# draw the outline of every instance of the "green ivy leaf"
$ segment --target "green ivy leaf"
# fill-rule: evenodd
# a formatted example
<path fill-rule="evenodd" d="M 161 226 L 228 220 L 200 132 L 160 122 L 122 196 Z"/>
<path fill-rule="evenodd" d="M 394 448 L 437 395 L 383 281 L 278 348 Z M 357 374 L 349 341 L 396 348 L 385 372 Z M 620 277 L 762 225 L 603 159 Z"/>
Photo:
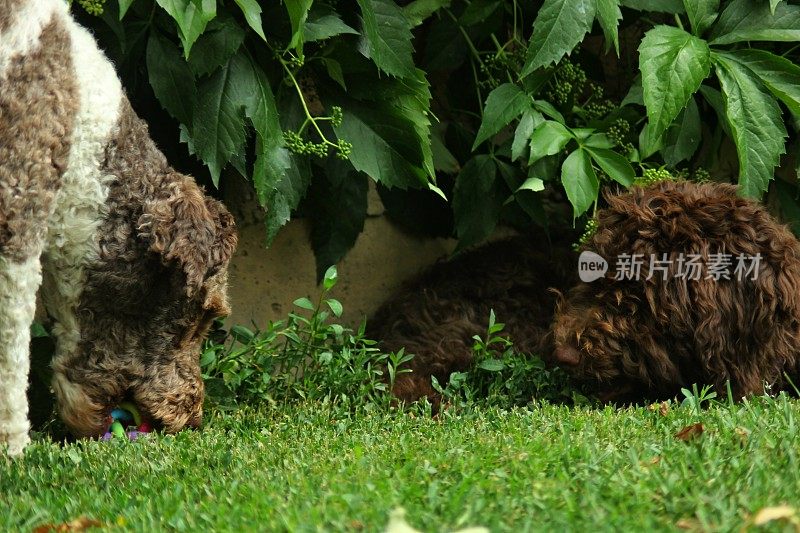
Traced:
<path fill-rule="evenodd" d="M 458 175 L 453 193 L 453 210 L 455 221 L 456 232 L 459 238 L 458 249 L 462 249 L 483 240 L 491 234 L 497 223 L 505 199 L 502 184 L 497 178 L 497 167 L 492 157 L 486 154 L 480 154 L 469 160 Z"/>
<path fill-rule="evenodd" d="M 286 151 L 279 152 L 282 157 L 288 157 L 288 162 L 278 161 L 279 166 L 286 166 L 286 171 L 265 192 L 265 199 L 262 205 L 267 206 L 265 217 L 265 224 L 267 239 L 267 244 L 271 243 L 281 228 L 290 220 L 292 213 L 305 195 L 311 181 L 311 174 L 308 158 L 291 154 L 285 155 Z M 273 163 L 266 158 L 258 158 L 256 162 L 256 169 L 254 169 L 254 176 L 267 171 L 257 169 L 261 160 L 264 165 Z"/>
<path fill-rule="evenodd" d="M 328 157 L 325 167 L 325 171 L 314 180 L 309 191 L 309 201 L 314 213 L 311 232 L 311 243 L 315 254 L 317 282 L 322 280 L 327 269 L 342 259 L 355 243 L 364 226 L 367 210 L 368 177 L 364 174 L 357 172 L 349 162 Z"/>
<path fill-rule="evenodd" d="M 192 125 L 193 108 L 196 98 L 196 93 L 193 75 L 189 66 L 183 58 L 177 46 L 163 36 L 157 31 L 151 31 L 147 46 L 146 59 L 149 82 L 159 102 L 168 112 L 172 116 L 181 123 L 188 125 Z"/>
<path fill-rule="evenodd" d="M 595 0 L 545 0 L 534 22 L 533 34 L 526 55 L 526 59 L 520 77 L 525 77 L 537 69 L 558 61 L 577 46 L 591 28 L 595 15 Z"/>
<path fill-rule="evenodd" d="M 597 0 L 597 19 L 603 31 L 605 39 L 605 51 L 608 52 L 612 45 L 619 58 L 619 44 L 618 29 L 619 21 L 622 20 L 622 14 L 620 10 L 618 0 Z"/>
<path fill-rule="evenodd" d="M 717 76 L 720 80 L 726 108 L 726 113 L 737 149 L 740 167 L 739 182 L 739 190 L 745 196 L 759 198 L 767 188 L 784 149 L 784 143 L 787 133 L 778 104 L 762 85 L 754 73 L 745 66 L 737 62 L 734 57 L 723 53 L 714 53 L 714 60 Z"/>
<path fill-rule="evenodd" d="M 579 148 L 570 154 L 563 163 L 561 171 L 561 180 L 569 199 L 573 206 L 575 219 L 583 213 L 596 201 L 599 189 L 599 182 L 591 163 L 590 157 L 585 150 Z"/>
<path fill-rule="evenodd" d="M 285 0 L 285 4 L 289 17 L 291 25 L 292 33 L 288 47 L 300 50 L 304 42 L 304 29 L 309 10 L 314 0 Z"/>
<path fill-rule="evenodd" d="M 225 13 L 221 13 L 209 23 L 205 32 L 198 38 L 193 47 L 194 52 L 188 60 L 189 66 L 197 77 L 206 75 L 227 62 L 243 43 L 246 33 L 244 29 L 238 25 L 234 18 Z"/>
<path fill-rule="evenodd" d="M 667 13 L 672 14 L 681 14 L 685 12 L 682 0 L 621 0 L 621 5 L 625 7 L 642 11 Z"/>
<path fill-rule="evenodd" d="M 337 35 L 346 34 L 359 34 L 359 32 L 344 23 L 337 13 L 328 8 L 314 9 L 309 13 L 304 29 L 305 42 L 313 42 L 323 40 Z"/>
<path fill-rule="evenodd" d="M 527 109 L 523 114 L 516 129 L 512 145 L 512 153 L 511 160 L 515 161 L 523 156 L 529 144 L 531 136 L 535 128 L 545 120 L 541 113 L 533 109 Z"/>
<path fill-rule="evenodd" d="M 529 164 L 532 164 L 543 157 L 559 153 L 574 136 L 567 128 L 560 123 L 555 121 L 544 121 L 535 128 L 530 138 L 530 153 Z"/>
<path fill-rule="evenodd" d="M 787 59 L 764 50 L 750 49 L 741 49 L 728 52 L 736 61 L 744 65 L 755 73 L 772 93 L 776 97 L 782 101 L 795 116 L 800 117 L 800 67 Z"/>
<path fill-rule="evenodd" d="M 694 35 L 699 36 L 712 25 L 717 16 L 719 8 L 720 0 L 682 0 L 691 25 L 692 31 Z"/>
<path fill-rule="evenodd" d="M 234 0 L 241 10 L 250 28 L 254 30 L 265 42 L 266 38 L 262 27 L 261 12 L 262 11 L 260 6 L 256 0 Z"/>
<path fill-rule="evenodd" d="M 472 147 L 474 151 L 481 143 L 501 130 L 531 106 L 531 98 L 514 83 L 504 83 L 490 92 L 487 98 L 484 110 L 482 122 Z"/>
<path fill-rule="evenodd" d="M 412 27 L 417 27 L 434 14 L 438 10 L 445 7 L 449 7 L 451 0 L 415 0 L 402 8 L 405 15 Z"/>
<path fill-rule="evenodd" d="M 720 45 L 746 41 L 776 41 L 795 42 L 800 41 L 800 6 L 783 3 L 776 6 L 773 13 L 768 3 L 758 0 L 733 0 L 722 13 L 718 21 L 713 27 L 709 38 L 712 45 Z"/>
<path fill-rule="evenodd" d="M 362 12 L 363 28 L 363 34 L 360 49 L 363 55 L 371 59 L 381 69 L 388 74 L 402 78 L 415 76 L 416 71 L 412 57 L 413 50 L 411 28 L 401 9 L 391 0 L 357 0 Z"/>
<path fill-rule="evenodd" d="M 193 44 L 205 29 L 207 24 L 216 16 L 216 0 L 156 0 L 159 6 L 166 10 L 169 15 L 175 20 L 178 26 L 180 36 L 184 49 L 184 57 L 188 59 Z"/>
<path fill-rule="evenodd" d="M 635 172 L 628 159 L 610 149 L 585 147 L 585 150 L 597 164 L 610 178 L 627 187 L 631 186 L 635 177 Z"/>
<path fill-rule="evenodd" d="M 646 33 L 639 47 L 639 63 L 642 76 L 643 96 L 649 120 L 652 127 L 651 133 L 654 138 L 660 137 L 677 115 L 710 72 L 710 51 L 706 42 L 678 28 L 667 26 L 657 26 Z"/>
<path fill-rule="evenodd" d="M 674 167 L 680 162 L 689 159 L 696 151 L 699 146 L 701 138 L 701 125 L 699 111 L 694 98 L 690 98 L 688 103 L 675 122 L 664 135 L 662 153 L 664 160 L 669 166 Z"/>

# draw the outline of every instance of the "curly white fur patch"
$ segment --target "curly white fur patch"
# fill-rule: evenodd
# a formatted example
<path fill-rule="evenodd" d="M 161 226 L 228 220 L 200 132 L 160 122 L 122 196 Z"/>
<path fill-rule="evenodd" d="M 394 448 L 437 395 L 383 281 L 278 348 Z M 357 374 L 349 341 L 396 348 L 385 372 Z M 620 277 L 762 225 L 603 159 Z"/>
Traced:
<path fill-rule="evenodd" d="M 123 95 L 121 85 L 112 65 L 99 49 L 91 35 L 67 16 L 66 20 L 72 41 L 72 55 L 80 100 L 79 110 L 76 117 L 67 169 L 64 173 L 54 212 L 48 224 L 49 231 L 43 260 L 44 266 L 43 299 L 48 312 L 56 321 L 54 332 L 59 340 L 53 365 L 57 368 L 58 360 L 76 349 L 80 334 L 76 313 L 84 283 L 83 274 L 84 267 L 99 257 L 98 229 L 107 213 L 105 204 L 110 184 L 114 177 L 101 172 L 106 146 L 117 124 Z"/>
<path fill-rule="evenodd" d="M 15 263 L 0 256 L 0 325 L 0 344 L 3 348 L 3 357 L 0 357 L 0 375 L 2 382 L 0 389 L 0 443 L 8 443 L 8 455 L 18 455 L 29 441 L 28 433 L 29 427 L 27 398 L 25 393 L 28 382 L 30 325 L 34 317 L 36 288 L 40 285 L 41 277 L 39 258 L 35 257 L 21 263 Z"/>

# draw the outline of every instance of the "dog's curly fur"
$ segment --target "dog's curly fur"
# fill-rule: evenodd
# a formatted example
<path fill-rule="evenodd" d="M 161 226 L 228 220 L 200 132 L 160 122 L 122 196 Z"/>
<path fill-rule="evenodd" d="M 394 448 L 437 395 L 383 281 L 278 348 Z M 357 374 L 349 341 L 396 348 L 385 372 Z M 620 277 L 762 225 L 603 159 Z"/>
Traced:
<path fill-rule="evenodd" d="M 591 283 L 578 283 L 558 305 L 553 326 L 555 345 L 554 359 L 576 378 L 592 385 L 603 400 L 622 401 L 670 398 L 692 383 L 713 385 L 723 395 L 728 381 L 734 398 L 763 392 L 765 383 L 774 389 L 786 386 L 784 372 L 795 380 L 800 349 L 800 244 L 788 229 L 774 220 L 759 203 L 739 197 L 733 185 L 665 181 L 645 188 L 634 187 L 626 193 L 607 197 L 608 207 L 597 214 L 598 231 L 583 248 L 602 255 L 612 266 L 603 278 Z M 762 257 L 756 276 L 733 276 L 735 260 L 729 280 L 709 278 L 705 267 L 700 280 L 676 277 L 679 254 L 699 254 L 706 268 L 713 253 Z M 622 254 L 642 254 L 643 264 L 640 279 L 617 279 L 613 267 Z M 648 280 L 651 253 L 660 259 L 665 253 L 670 261 L 668 275 L 657 273 Z"/>
<path fill-rule="evenodd" d="M 213 318 L 228 313 L 226 292 L 227 266 L 236 244 L 234 221 L 222 204 L 206 196 L 192 179 L 174 171 L 150 139 L 146 125 L 134 115 L 110 62 L 102 55 L 90 34 L 71 19 L 64 0 L 0 0 L 0 448 L 13 455 L 20 453 L 28 441 L 26 386 L 29 367 L 28 340 L 38 286 L 57 338 L 53 385 L 63 420 L 77 436 L 99 435 L 107 427 L 110 408 L 128 397 L 168 432 L 201 423 L 203 388 L 198 359 L 200 343 Z"/>
<path fill-rule="evenodd" d="M 498 321 L 505 324 L 504 332 L 513 340 L 517 349 L 524 352 L 542 355 L 553 351 L 548 334 L 557 296 L 547 288 L 567 290 L 574 276 L 574 254 L 566 247 L 552 247 L 545 239 L 515 238 L 494 242 L 435 265 L 404 286 L 393 296 L 387 300 L 367 323 L 367 336 L 379 340 L 382 349 L 395 352 L 404 347 L 406 353 L 415 355 L 409 367 L 412 372 L 399 375 L 391 392 L 399 399 L 408 403 L 426 396 L 436 409 L 441 399 L 431 385 L 432 375 L 444 386 L 451 373 L 468 369 L 473 359 L 473 335 L 485 335 L 491 309 L 495 312 Z"/>

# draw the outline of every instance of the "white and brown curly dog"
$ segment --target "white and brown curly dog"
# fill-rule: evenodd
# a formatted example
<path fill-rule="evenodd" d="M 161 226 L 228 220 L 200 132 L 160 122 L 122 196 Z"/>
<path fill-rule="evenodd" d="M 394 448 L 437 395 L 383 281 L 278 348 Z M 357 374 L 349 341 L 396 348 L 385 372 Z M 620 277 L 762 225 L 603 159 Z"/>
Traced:
<path fill-rule="evenodd" d="M 103 433 L 110 409 L 123 399 L 130 399 L 167 432 L 200 424 L 204 391 L 198 360 L 199 346 L 211 320 L 227 312 L 227 265 L 236 244 L 234 221 L 222 204 L 206 196 L 192 179 L 174 171 L 150 139 L 146 126 L 133 112 L 111 63 L 101 52 L 90 34 L 70 18 L 65 0 L 0 0 L 0 449 L 19 455 L 28 442 L 26 386 L 29 367 L 29 333 L 39 287 L 57 339 L 53 383 L 63 420 L 76 436 L 91 436 Z"/>

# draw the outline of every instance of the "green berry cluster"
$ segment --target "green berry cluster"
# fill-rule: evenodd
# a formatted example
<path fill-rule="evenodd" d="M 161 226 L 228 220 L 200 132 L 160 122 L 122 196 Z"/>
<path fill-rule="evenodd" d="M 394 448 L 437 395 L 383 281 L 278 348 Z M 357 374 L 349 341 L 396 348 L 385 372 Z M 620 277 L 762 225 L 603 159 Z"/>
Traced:
<path fill-rule="evenodd" d="M 648 169 L 644 169 L 642 177 L 637 177 L 634 181 L 634 185 L 641 186 L 648 186 L 662 181 L 675 179 L 673 175 L 669 171 L 664 168 L 655 169 L 652 168 Z"/>
<path fill-rule="evenodd" d="M 106 0 L 77 0 L 77 3 L 88 13 L 95 16 L 99 16 L 103 14 L 104 10 L 104 5 L 106 2 Z M 70 0 L 70 4 L 72 3 Z"/>
<path fill-rule="evenodd" d="M 698 167 L 692 174 L 691 179 L 696 182 L 702 183 L 711 181 L 711 176 L 710 172 L 706 169 L 702 167 Z"/>
<path fill-rule="evenodd" d="M 613 143 L 621 148 L 624 154 L 630 154 L 634 149 L 634 145 L 628 140 L 631 127 L 630 123 L 624 119 L 617 119 L 607 131 L 606 134 Z"/>
<path fill-rule="evenodd" d="M 585 71 L 568 59 L 564 59 L 558 66 L 554 73 L 553 78 L 550 82 L 550 87 L 547 95 L 548 99 L 555 102 L 559 105 L 563 105 L 570 101 L 570 98 L 581 95 L 586 88 L 587 79 Z"/>
<path fill-rule="evenodd" d="M 479 65 L 479 69 L 482 79 L 478 82 L 480 87 L 484 89 L 491 90 L 495 88 L 508 79 L 516 79 L 524 61 L 524 51 L 520 48 L 512 50 L 502 50 L 495 53 L 491 53 L 483 57 Z"/>
<path fill-rule="evenodd" d="M 587 222 L 584 231 L 580 237 L 577 243 L 573 243 L 573 249 L 578 250 L 583 246 L 585 246 L 588 242 L 595 234 L 598 228 L 598 221 L 594 218 L 590 218 Z"/>
<path fill-rule="evenodd" d="M 302 138 L 300 134 L 294 131 L 289 130 L 283 132 L 284 141 L 288 149 L 292 152 L 299 155 L 313 155 L 322 158 L 326 157 L 328 153 L 328 146 L 324 143 L 315 143 L 311 141 L 307 141 Z"/>
<path fill-rule="evenodd" d="M 337 106 L 331 106 L 331 113 L 330 120 L 333 127 L 337 127 L 341 126 L 343 118 L 343 112 L 341 107 Z"/>
<path fill-rule="evenodd" d="M 349 159 L 352 149 L 352 143 L 349 142 L 339 138 L 336 148 L 336 157 L 342 160 L 346 160 Z"/>

